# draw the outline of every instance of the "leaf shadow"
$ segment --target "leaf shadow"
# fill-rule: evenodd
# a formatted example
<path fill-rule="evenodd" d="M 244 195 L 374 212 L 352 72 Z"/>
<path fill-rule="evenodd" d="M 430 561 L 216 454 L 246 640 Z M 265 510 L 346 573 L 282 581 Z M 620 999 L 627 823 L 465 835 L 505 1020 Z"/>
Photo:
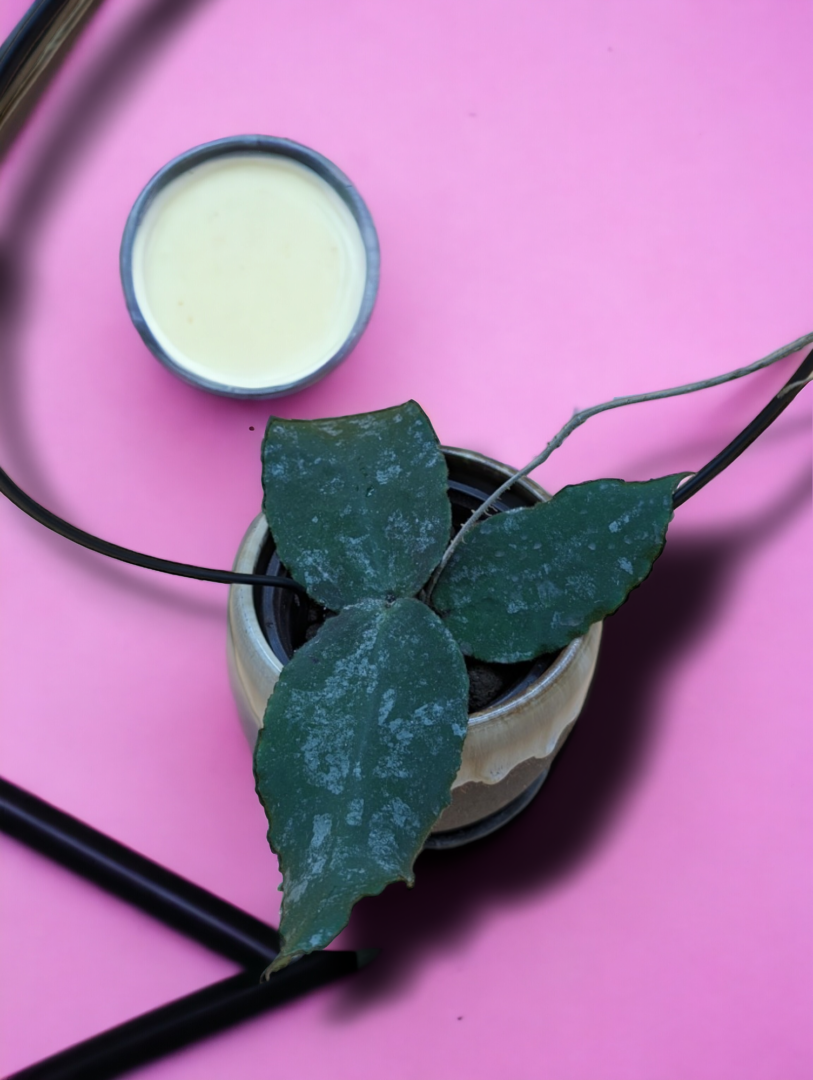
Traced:
<path fill-rule="evenodd" d="M 706 535 L 678 533 L 667 546 L 648 580 L 606 624 L 598 669 L 586 707 L 535 801 L 505 828 L 465 848 L 422 853 L 416 866 L 417 885 L 413 891 L 398 882 L 379 896 L 360 901 L 341 940 L 342 947 L 380 947 L 381 953 L 362 978 L 354 980 L 333 1006 L 333 1018 L 341 1022 L 373 1004 L 405 993 L 421 965 L 434 953 L 466 939 L 495 906 L 509 904 L 550 887 L 590 857 L 610 836 L 619 811 L 645 768 L 656 733 L 660 690 L 686 651 L 693 649 L 723 614 L 727 598 L 754 553 L 811 503 L 811 474 L 808 468 L 777 497 L 740 525 Z"/>

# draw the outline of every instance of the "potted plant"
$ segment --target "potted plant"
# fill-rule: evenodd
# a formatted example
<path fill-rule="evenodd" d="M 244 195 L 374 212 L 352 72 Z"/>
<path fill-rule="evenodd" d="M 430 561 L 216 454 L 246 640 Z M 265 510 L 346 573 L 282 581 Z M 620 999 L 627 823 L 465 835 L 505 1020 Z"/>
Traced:
<path fill-rule="evenodd" d="M 460 767 L 452 787 L 450 804 L 441 814 L 424 846 L 443 849 L 468 842 L 496 829 L 524 808 L 542 784 L 553 760 L 581 711 L 595 668 L 602 627 L 597 624 L 562 651 L 515 663 L 488 663 L 465 657 L 469 680 L 468 723 Z M 305 641 L 314 636 L 325 619 L 325 609 L 293 591 L 274 588 L 235 588 L 229 596 L 229 669 L 239 714 L 252 746 L 262 725 L 267 702 L 285 664 Z M 449 472 L 448 491 L 454 532 L 512 472 L 507 467 L 468 450 L 442 448 Z M 238 572 L 277 575 L 285 572 L 264 514 L 260 514 L 248 529 L 233 565 Z M 551 497 L 526 477 L 506 492 L 491 510 L 496 512 L 532 505 Z"/>
<path fill-rule="evenodd" d="M 662 549 L 675 505 L 684 499 L 683 472 L 642 482 L 600 479 L 566 487 L 551 498 L 524 479 L 579 425 L 599 411 L 704 388 L 757 370 L 791 351 L 788 347 L 750 366 L 700 383 L 614 400 L 576 414 L 534 460 L 517 472 L 460 451 L 443 450 L 424 412 L 415 402 L 363 415 L 312 421 L 269 419 L 263 446 L 264 515 L 249 529 L 236 569 L 265 572 L 270 553 L 309 599 L 271 611 L 272 630 L 279 636 L 276 654 L 248 630 L 259 617 L 250 586 L 233 586 L 230 607 L 230 669 L 249 731 L 264 713 L 254 758 L 257 791 L 269 820 L 268 838 L 283 872 L 282 950 L 268 973 L 329 942 L 345 927 L 354 902 L 401 878 L 412 885 L 414 860 L 429 838 L 485 820 L 535 789 L 581 707 L 592 674 L 602 618 L 616 610 L 647 575 Z M 509 687 L 508 704 L 536 695 L 547 671 L 569 674 L 571 700 L 554 719 L 534 714 L 491 755 L 477 752 L 478 710 L 469 718 L 470 679 L 473 664 L 524 665 L 518 686 Z M 513 793 L 450 821 L 440 816 L 468 784 L 496 788 L 514 774 Z M 492 471 L 485 490 L 453 523 L 452 503 L 466 465 Z M 256 678 L 257 658 L 276 659 Z M 299 611 L 299 630 L 293 629 L 292 610 Z"/>

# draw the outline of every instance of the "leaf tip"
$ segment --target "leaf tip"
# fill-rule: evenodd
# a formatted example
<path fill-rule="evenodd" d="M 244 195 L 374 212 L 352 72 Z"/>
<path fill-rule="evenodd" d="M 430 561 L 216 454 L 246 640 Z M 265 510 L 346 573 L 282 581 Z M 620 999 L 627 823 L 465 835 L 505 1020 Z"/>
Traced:
<path fill-rule="evenodd" d="M 283 950 L 264 970 L 260 977 L 260 982 L 267 982 L 274 974 L 288 966 L 291 962 L 300 958 L 304 953 L 300 951 L 296 951 L 292 953 L 287 953 Z"/>

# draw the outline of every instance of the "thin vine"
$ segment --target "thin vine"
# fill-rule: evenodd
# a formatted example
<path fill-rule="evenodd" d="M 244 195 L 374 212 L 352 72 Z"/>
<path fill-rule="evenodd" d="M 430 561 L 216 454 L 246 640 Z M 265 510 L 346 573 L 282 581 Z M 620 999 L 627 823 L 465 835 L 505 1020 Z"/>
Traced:
<path fill-rule="evenodd" d="M 683 395 L 726 383 L 754 373 L 767 367 L 813 343 L 813 332 L 809 332 L 751 364 L 711 378 L 662 390 L 614 398 L 608 401 L 577 412 L 573 416 L 550 441 L 545 448 L 527 464 L 515 472 L 480 505 L 452 539 L 425 589 L 424 598 L 428 601 L 444 569 L 455 551 L 470 531 L 512 485 L 544 463 L 569 435 L 593 416 L 619 407 Z M 783 387 L 784 394 L 802 387 L 810 378 Z"/>

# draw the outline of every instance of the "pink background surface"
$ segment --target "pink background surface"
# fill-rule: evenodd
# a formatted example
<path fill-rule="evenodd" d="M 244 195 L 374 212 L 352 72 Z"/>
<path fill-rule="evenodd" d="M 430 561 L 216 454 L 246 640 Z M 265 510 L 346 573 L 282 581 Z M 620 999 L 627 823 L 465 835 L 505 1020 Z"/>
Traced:
<path fill-rule="evenodd" d="M 149 355 L 128 320 L 118 278 L 118 247 L 127 211 L 145 182 L 171 156 L 202 141 L 244 131 L 283 135 L 320 149 L 353 178 L 379 226 L 383 260 L 379 301 L 367 334 L 351 358 L 320 385 L 273 406 L 282 416 L 322 416 L 380 408 L 414 397 L 428 410 L 442 439 L 520 465 L 581 405 L 706 376 L 746 363 L 809 329 L 812 140 L 811 9 L 807 2 L 452 2 L 107 0 L 3 164 L 0 229 L 7 295 L 0 326 L 0 452 L 9 472 L 50 508 L 103 537 L 162 556 L 226 568 L 260 503 L 258 448 L 270 404 L 220 400 L 180 383 Z M 341 943 L 384 949 L 367 971 L 137 1073 L 158 1080 L 260 1076 L 547 1078 L 554 1080 L 795 1080 L 813 1075 L 811 897 L 811 634 L 810 390 L 743 458 L 680 511 L 654 576 L 608 624 L 594 694 L 557 768 L 533 806 L 508 829 L 466 850 L 420 858 L 414 892 L 398 886 L 359 906 Z M 225 673 L 225 586 L 164 579 L 73 548 L 0 503 L 2 774 L 268 921 L 278 919 L 278 877 Z M 232 966 L 0 836 L 0 1070 L 7 1072 L 229 973 Z M 733 386 L 596 419 L 574 436 L 537 477 L 550 489 L 603 474 L 634 479 L 700 466 L 757 412 L 797 360 Z M 8 32 L 25 5 L 5 0 L 0 31 Z"/>

